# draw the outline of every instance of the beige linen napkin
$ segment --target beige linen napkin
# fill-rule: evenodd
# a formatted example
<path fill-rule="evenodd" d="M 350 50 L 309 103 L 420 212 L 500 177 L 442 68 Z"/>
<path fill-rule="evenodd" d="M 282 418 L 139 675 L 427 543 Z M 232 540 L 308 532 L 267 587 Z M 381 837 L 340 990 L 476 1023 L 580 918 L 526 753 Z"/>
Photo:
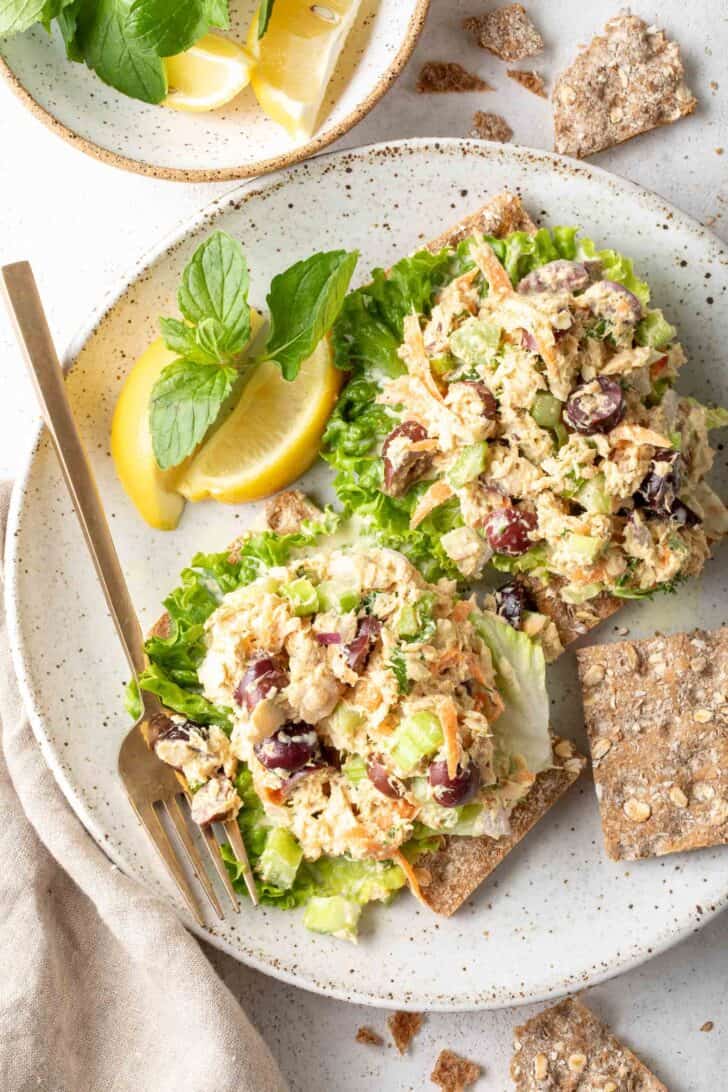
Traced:
<path fill-rule="evenodd" d="M 215 973 L 198 944 L 167 905 L 110 864 L 72 812 L 45 765 L 22 708 L 9 654 L 4 608 L 0 602 L 0 712 L 3 746 L 0 760 L 0 1088 L 4 1092 L 254 1092 L 285 1092 L 285 1083 L 269 1051 L 230 992 Z M 0 483 L 0 544 L 3 540 L 10 487 Z"/>

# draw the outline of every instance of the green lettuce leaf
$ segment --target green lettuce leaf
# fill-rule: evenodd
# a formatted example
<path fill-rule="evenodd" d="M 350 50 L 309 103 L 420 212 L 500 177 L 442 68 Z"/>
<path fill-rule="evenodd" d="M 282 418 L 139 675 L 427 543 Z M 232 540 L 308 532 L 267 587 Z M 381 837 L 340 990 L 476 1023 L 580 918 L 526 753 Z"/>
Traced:
<path fill-rule="evenodd" d="M 496 684 L 505 703 L 505 709 L 493 725 L 494 737 L 500 750 L 511 757 L 521 755 L 531 773 L 537 773 L 552 766 L 552 751 L 549 730 L 549 703 L 545 680 L 545 659 L 541 645 L 513 627 L 494 613 L 474 612 L 471 619 L 477 631 L 490 650 L 496 675 Z"/>

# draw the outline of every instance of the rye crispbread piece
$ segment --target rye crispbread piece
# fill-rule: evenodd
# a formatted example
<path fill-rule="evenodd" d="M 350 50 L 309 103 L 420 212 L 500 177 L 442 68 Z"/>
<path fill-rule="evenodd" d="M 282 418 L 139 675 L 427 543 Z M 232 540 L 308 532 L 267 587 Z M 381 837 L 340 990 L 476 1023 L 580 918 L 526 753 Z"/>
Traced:
<path fill-rule="evenodd" d="M 524 574 L 517 577 L 517 582 L 523 586 L 539 613 L 546 615 L 554 622 L 562 644 L 564 647 L 585 634 L 620 609 L 623 604 L 621 600 L 603 593 L 579 605 L 569 604 L 559 597 L 559 591 L 565 582 L 554 576 L 546 583 L 536 578 Z"/>
<path fill-rule="evenodd" d="M 416 85 L 417 93 L 446 93 L 453 92 L 494 91 L 493 86 L 478 76 L 469 72 L 457 62 L 445 62 L 429 61 L 422 66 Z"/>
<path fill-rule="evenodd" d="M 474 138 L 503 143 L 508 143 L 513 137 L 513 131 L 509 124 L 501 115 L 477 110 L 473 117 L 473 126 L 469 135 Z"/>
<path fill-rule="evenodd" d="M 321 510 L 315 505 L 305 493 L 300 490 L 294 489 L 281 492 L 268 499 L 265 506 L 265 520 L 269 529 L 281 534 L 296 533 L 304 522 L 319 518 L 322 514 Z"/>
<path fill-rule="evenodd" d="M 423 1021 L 422 1013 L 397 1011 L 388 1016 L 387 1022 L 392 1038 L 397 1049 L 401 1055 L 406 1053 L 414 1037 L 420 1031 Z"/>
<path fill-rule="evenodd" d="M 728 626 L 711 633 L 702 631 L 580 649 L 577 655 L 587 729 L 591 746 L 595 783 L 607 852 L 612 859 L 636 859 L 728 843 Z"/>
<path fill-rule="evenodd" d="M 526 70 L 508 69 L 506 75 L 534 94 L 543 98 L 547 98 L 546 90 L 544 80 L 538 72 L 531 70 Z"/>
<path fill-rule="evenodd" d="M 677 43 L 668 41 L 664 33 L 634 15 L 623 13 L 608 21 L 602 35 L 598 35 L 577 56 L 573 64 L 559 76 L 553 92 L 554 112 L 555 148 L 557 152 L 581 158 L 613 146 L 658 126 L 671 123 L 693 112 L 698 102 L 685 82 L 685 72 Z"/>
<path fill-rule="evenodd" d="M 456 247 L 460 241 L 478 232 L 495 237 L 502 237 L 516 231 L 524 231 L 533 235 L 537 229 L 518 196 L 503 190 L 492 198 L 483 206 L 425 245 L 433 253 L 447 247 Z"/>
<path fill-rule="evenodd" d="M 463 1092 L 477 1081 L 483 1071 L 481 1066 L 461 1057 L 448 1049 L 444 1049 L 440 1053 L 430 1077 L 432 1083 L 437 1085 L 445 1092 Z"/>
<path fill-rule="evenodd" d="M 510 1069 L 516 1092 L 631 1092 L 668 1092 L 666 1086 L 627 1048 L 609 1030 L 587 1007 L 574 998 L 568 998 L 541 1012 L 526 1023 L 514 1029 L 514 1052 Z"/>
<path fill-rule="evenodd" d="M 524 6 L 516 2 L 465 20 L 463 24 L 465 30 L 473 33 L 479 45 L 504 61 L 517 61 L 541 52 L 544 46 L 543 39 L 529 17 Z"/>
<path fill-rule="evenodd" d="M 517 804 L 510 816 L 511 831 L 507 836 L 500 838 L 451 836 L 445 839 L 442 847 L 417 859 L 416 872 L 423 900 L 434 912 L 450 917 L 504 859 L 508 854 L 578 778 L 586 766 L 586 759 L 576 752 L 571 741 L 554 739 L 554 767 L 539 774 L 527 796 Z"/>
<path fill-rule="evenodd" d="M 355 1038 L 357 1042 L 367 1045 L 378 1046 L 382 1046 L 384 1042 L 383 1037 L 378 1033 L 369 1027 L 363 1026 L 357 1030 Z"/>

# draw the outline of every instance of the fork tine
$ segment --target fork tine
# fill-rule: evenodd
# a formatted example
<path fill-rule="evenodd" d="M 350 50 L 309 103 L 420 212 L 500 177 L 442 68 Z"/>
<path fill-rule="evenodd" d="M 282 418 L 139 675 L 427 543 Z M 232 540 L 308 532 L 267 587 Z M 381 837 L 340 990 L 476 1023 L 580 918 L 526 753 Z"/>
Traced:
<path fill-rule="evenodd" d="M 187 822 L 176 797 L 173 797 L 164 801 L 167 814 L 174 827 L 185 850 L 196 875 L 216 913 L 220 920 L 224 918 L 222 908 L 214 888 L 211 883 L 199 853 L 192 839 Z"/>
<path fill-rule="evenodd" d="M 137 816 L 149 835 L 157 850 L 161 859 L 169 871 L 182 894 L 189 909 L 200 926 L 205 926 L 204 919 L 195 900 L 194 895 L 166 833 L 162 826 L 153 804 L 147 803 L 140 807 L 130 798 Z"/>
<path fill-rule="evenodd" d="M 213 864 L 225 888 L 235 912 L 239 914 L 239 908 L 238 897 L 224 862 L 221 857 L 219 844 L 216 839 L 213 830 L 209 827 L 201 827 L 200 829 Z"/>
<path fill-rule="evenodd" d="M 236 857 L 242 866 L 245 884 L 253 906 L 258 906 L 258 896 L 255 881 L 237 820 L 228 820 L 222 824 L 234 851 Z"/>

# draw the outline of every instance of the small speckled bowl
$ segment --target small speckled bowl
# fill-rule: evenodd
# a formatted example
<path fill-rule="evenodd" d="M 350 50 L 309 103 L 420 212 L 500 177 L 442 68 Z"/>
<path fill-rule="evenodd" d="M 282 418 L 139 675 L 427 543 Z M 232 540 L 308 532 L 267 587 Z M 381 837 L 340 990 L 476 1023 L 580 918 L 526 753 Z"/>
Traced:
<path fill-rule="evenodd" d="M 190 114 L 137 102 L 104 85 L 86 66 L 69 62 L 57 27 L 50 36 L 39 25 L 23 35 L 0 41 L 0 72 L 27 108 L 50 129 L 86 153 L 119 167 L 154 177 L 183 181 L 221 181 L 255 176 L 299 162 L 341 137 L 367 114 L 397 79 L 413 50 L 424 23 L 430 0 L 364 0 L 329 87 L 316 132 L 306 143 L 295 144 L 284 130 L 263 114 L 250 87 L 225 108 L 210 113 Z M 259 0 L 231 0 L 232 28 L 228 35 L 243 43 Z"/>
<path fill-rule="evenodd" d="M 543 224 L 576 223 L 598 241 L 628 253 L 649 279 L 654 299 L 678 325 L 689 358 L 679 388 L 700 398 L 727 401 L 725 347 L 728 343 L 728 252 L 716 237 L 654 195 L 593 168 L 522 148 L 454 141 L 412 141 L 324 156 L 226 195 L 139 262 L 79 334 L 66 354 L 69 394 L 98 480 L 121 559 L 145 628 L 158 616 L 162 599 L 194 552 L 224 548 L 256 515 L 257 504 L 232 508 L 208 503 L 189 506 L 176 533 L 153 532 L 141 522 L 115 477 L 108 449 L 112 409 L 130 364 L 156 334 L 157 315 L 173 313 L 179 273 L 190 253 L 214 226 L 242 238 L 251 270 L 251 301 L 260 307 L 272 275 L 321 246 L 360 248 L 359 279 L 375 265 L 386 266 L 477 207 L 504 185 L 521 193 L 530 212 Z M 241 960 L 284 980 L 337 997 L 376 1005 L 447 1010 L 498 1007 L 564 993 L 628 969 L 698 928 L 728 902 L 728 852 L 724 847 L 638 862 L 612 863 L 604 853 L 594 786 L 585 775 L 452 919 L 436 918 L 406 894 L 387 907 L 369 908 L 358 947 L 306 933 L 299 914 L 245 906 L 222 925 L 212 921 L 200 934 Z M 121 702 L 126 669 L 48 440 L 39 431 L 15 488 L 7 537 L 7 597 L 14 658 L 32 724 L 49 765 L 82 822 L 116 864 L 152 888 L 174 897 L 129 807 L 116 774 L 116 753 L 128 725 Z M 606 642 L 626 627 L 635 637 L 722 623 L 726 615 L 726 549 L 708 565 L 702 578 L 652 602 L 630 604 L 589 639 Z M 555 729 L 585 744 L 574 657 L 570 651 L 548 673 Z M 301 483 L 325 500 L 330 473 L 320 464 Z M 712 480 L 724 496 L 728 490 L 725 453 L 720 451 Z"/>

